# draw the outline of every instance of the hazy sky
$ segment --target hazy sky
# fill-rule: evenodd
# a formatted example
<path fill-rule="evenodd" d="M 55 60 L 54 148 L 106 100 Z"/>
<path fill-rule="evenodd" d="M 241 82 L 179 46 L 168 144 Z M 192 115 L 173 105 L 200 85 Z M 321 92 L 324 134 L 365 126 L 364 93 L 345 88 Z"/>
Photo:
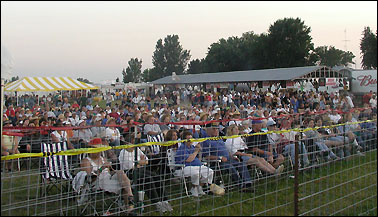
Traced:
<path fill-rule="evenodd" d="M 234 2 L 202 2 L 198 1 L 190 2 L 34 2 L 7 2 L 1 1 L 1 44 L 6 46 L 14 60 L 13 76 L 70 76 L 74 78 L 83 77 L 95 82 L 107 80 L 114 80 L 117 76 L 122 80 L 121 68 L 127 68 L 130 58 L 143 59 L 142 70 L 152 67 L 152 57 L 157 40 L 164 39 L 167 35 L 178 34 L 180 42 L 184 49 L 190 50 L 191 60 L 205 57 L 209 46 L 220 39 L 235 36 L 240 37 L 244 32 L 253 31 L 257 34 L 266 33 L 270 25 L 279 19 L 299 17 L 307 26 L 311 27 L 311 34 L 315 46 L 332 45 L 341 50 L 345 50 L 345 28 L 346 30 L 347 50 L 354 53 L 356 65 L 352 67 L 361 68 L 361 57 L 359 45 L 364 27 L 369 26 L 375 34 L 377 27 L 377 1 L 363 2 L 359 1 L 353 2 L 326 2 Z"/>

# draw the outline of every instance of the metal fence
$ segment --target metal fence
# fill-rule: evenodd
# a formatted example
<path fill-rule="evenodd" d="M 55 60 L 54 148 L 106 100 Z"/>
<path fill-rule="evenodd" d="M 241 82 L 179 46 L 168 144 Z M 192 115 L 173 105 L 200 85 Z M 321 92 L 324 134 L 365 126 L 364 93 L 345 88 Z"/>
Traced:
<path fill-rule="evenodd" d="M 165 125 L 173 130 L 150 136 L 145 135 L 146 125 L 117 126 L 122 136 L 122 142 L 114 141 L 106 132 L 107 127 L 58 128 L 40 129 L 15 129 L 5 128 L 7 139 L 21 137 L 18 147 L 22 154 L 2 156 L 1 195 L 1 215 L 186 215 L 377 215 L 377 127 L 376 114 L 372 113 L 368 116 L 360 116 L 358 120 L 351 121 L 347 119 L 348 114 L 341 114 L 346 119 L 336 124 L 326 120 L 327 113 L 296 116 L 291 119 L 283 116 L 270 119 L 258 119 L 232 120 L 238 127 L 229 126 L 230 120 L 210 121 L 201 124 L 170 123 Z M 97 133 L 96 139 L 75 138 L 76 133 L 70 140 L 75 149 L 69 150 L 67 142 L 53 142 L 50 135 L 53 131 L 66 130 L 81 131 L 84 135 L 86 130 Z M 106 161 L 112 164 L 106 168 Z"/>

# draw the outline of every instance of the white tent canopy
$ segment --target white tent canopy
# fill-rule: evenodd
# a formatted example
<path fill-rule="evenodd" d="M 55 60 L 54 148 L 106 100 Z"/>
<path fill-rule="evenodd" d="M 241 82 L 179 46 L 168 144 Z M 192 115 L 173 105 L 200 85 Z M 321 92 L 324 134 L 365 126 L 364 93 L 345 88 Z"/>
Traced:
<path fill-rule="evenodd" d="M 12 92 L 17 91 L 17 92 L 21 91 L 34 92 L 39 91 L 43 91 L 50 92 L 48 91 L 67 90 L 80 90 L 87 89 L 85 90 L 95 89 L 99 89 L 99 87 L 76 80 L 69 77 L 25 77 L 23 78 L 5 85 L 5 91 Z"/>

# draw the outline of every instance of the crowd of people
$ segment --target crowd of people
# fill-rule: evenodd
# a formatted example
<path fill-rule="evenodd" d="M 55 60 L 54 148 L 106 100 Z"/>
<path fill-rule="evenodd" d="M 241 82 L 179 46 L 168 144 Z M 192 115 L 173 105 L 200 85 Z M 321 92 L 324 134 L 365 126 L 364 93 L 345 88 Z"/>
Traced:
<path fill-rule="evenodd" d="M 162 92 L 147 97 L 136 91 L 107 93 L 102 97 L 106 104 L 103 108 L 93 94 L 74 96 L 51 94 L 36 101 L 33 97 L 24 97 L 16 107 L 14 97 L 6 97 L 3 124 L 6 133 L 15 130 L 24 134 L 20 136 L 9 134 L 2 135 L 2 155 L 33 152 L 37 153 L 41 152 L 40 143 L 45 142 L 67 142 L 69 150 L 92 146 L 94 139 L 101 138 L 101 143 L 111 146 L 119 146 L 125 144 L 136 144 L 153 141 L 172 141 L 212 137 L 237 135 L 300 128 L 309 128 L 348 123 L 340 127 L 312 129 L 302 133 L 295 131 L 257 135 L 227 139 L 207 140 L 201 143 L 186 141 L 169 147 L 155 145 L 122 150 L 118 149 L 107 151 L 105 158 L 93 154 L 81 162 L 83 170 L 90 174 L 94 171 L 86 169 L 90 164 L 97 172 L 99 165 L 108 164 L 106 157 L 112 165 L 120 165 L 114 167 L 118 178 L 109 178 L 108 182 L 118 180 L 119 188 L 123 189 L 125 201 L 133 201 L 129 180 L 134 172 L 146 177 L 137 183 L 147 186 L 147 195 L 160 212 L 173 211 L 161 184 L 170 170 L 167 159 L 167 150 L 175 151 L 175 162 L 184 165 L 183 174 L 192 178 L 191 196 L 198 197 L 207 193 L 205 187 L 214 183 L 214 168 L 209 164 L 203 165 L 207 161 L 218 161 L 221 169 L 230 172 L 231 186 L 239 188 L 244 192 L 252 192 L 253 180 L 249 168 L 254 166 L 268 175 L 280 175 L 284 170 L 284 162 L 287 157 L 295 165 L 295 143 L 299 144 L 300 157 L 299 166 L 303 168 L 317 165 L 320 161 L 329 161 L 345 159 L 354 154 L 364 157 L 364 152 L 375 148 L 377 127 L 376 121 L 352 124 L 352 122 L 377 119 L 377 102 L 376 93 L 371 92 L 369 96 L 364 98 L 360 109 L 356 109 L 352 94 L 340 92 L 331 93 L 312 90 L 305 91 L 281 89 L 263 91 L 256 89 L 238 92 L 225 89 L 218 91 L 207 91 L 184 88 L 178 90 Z M 137 154 L 138 164 L 133 158 Z"/>

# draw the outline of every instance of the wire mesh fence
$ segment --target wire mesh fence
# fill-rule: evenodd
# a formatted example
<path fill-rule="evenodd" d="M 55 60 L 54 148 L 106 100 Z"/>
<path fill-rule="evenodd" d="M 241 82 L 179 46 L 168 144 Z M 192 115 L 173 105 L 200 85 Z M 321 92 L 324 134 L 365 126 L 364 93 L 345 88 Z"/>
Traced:
<path fill-rule="evenodd" d="M 377 127 L 376 114 L 354 116 L 350 113 L 342 113 L 338 121 L 333 122 L 329 118 L 333 111 L 316 114 L 286 115 L 276 117 L 227 120 L 216 120 L 201 122 L 153 123 L 153 119 L 144 124 L 98 126 L 41 128 L 5 128 L 2 143 L 16 140 L 17 147 L 9 147 L 14 154 L 2 156 L 1 195 L 1 214 L 10 216 L 17 215 L 199 215 L 376 215 L 377 201 Z"/>

